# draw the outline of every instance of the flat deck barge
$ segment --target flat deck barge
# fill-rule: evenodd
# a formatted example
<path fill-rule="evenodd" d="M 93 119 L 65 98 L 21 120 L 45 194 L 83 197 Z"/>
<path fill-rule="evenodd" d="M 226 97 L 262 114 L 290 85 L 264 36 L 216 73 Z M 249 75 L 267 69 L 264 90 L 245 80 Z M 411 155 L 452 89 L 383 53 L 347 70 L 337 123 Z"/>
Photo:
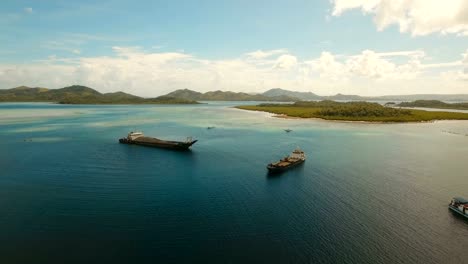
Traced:
<path fill-rule="evenodd" d="M 185 141 L 171 141 L 150 137 L 145 136 L 142 132 L 131 132 L 124 138 L 119 138 L 119 142 L 123 144 L 132 144 L 145 146 L 162 148 L 180 150 L 187 150 L 194 144 L 199 140 L 194 140 L 190 137 Z"/>
<path fill-rule="evenodd" d="M 454 197 L 449 205 L 449 209 L 463 216 L 468 219 L 468 200 L 460 197 Z"/>

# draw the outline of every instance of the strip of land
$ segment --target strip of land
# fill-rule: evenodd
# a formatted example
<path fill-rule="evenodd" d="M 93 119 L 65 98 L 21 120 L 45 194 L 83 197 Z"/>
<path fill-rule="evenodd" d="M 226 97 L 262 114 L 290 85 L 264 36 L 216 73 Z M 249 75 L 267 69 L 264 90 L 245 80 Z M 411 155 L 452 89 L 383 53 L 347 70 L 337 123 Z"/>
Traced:
<path fill-rule="evenodd" d="M 235 106 L 239 109 L 268 112 L 289 117 L 308 118 L 318 118 L 326 120 L 351 121 L 378 122 L 425 122 L 437 120 L 468 120 L 468 113 L 433 111 L 416 110 L 410 109 L 402 109 L 383 106 L 377 103 L 363 102 L 337 102 L 333 101 L 305 102 L 302 101 L 291 104 L 265 104 L 241 106 Z"/>
<path fill-rule="evenodd" d="M 468 103 L 464 102 L 465 103 L 446 103 L 441 101 L 435 100 L 415 100 L 417 101 L 409 102 L 403 102 L 399 104 L 398 105 L 398 106 L 405 107 L 413 107 L 430 108 L 447 109 L 464 110 L 468 110 Z"/>

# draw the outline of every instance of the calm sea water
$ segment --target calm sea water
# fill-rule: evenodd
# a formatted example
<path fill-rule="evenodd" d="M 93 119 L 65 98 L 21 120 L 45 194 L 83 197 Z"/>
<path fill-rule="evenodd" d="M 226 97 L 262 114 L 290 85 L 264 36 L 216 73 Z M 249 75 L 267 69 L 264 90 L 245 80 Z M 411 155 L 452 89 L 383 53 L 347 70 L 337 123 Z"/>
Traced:
<path fill-rule="evenodd" d="M 308 120 L 290 120 L 273 118 L 269 114 L 232 109 L 228 103 L 211 103 L 197 106 L 73 106 L 49 104 L 0 104 L 0 263 L 191 263 L 195 262 L 238 263 L 467 263 L 468 222 L 448 211 L 447 204 L 453 196 L 468 196 L 468 121 L 447 121 L 417 124 L 357 124 Z M 199 139 L 190 152 L 179 152 L 136 146 L 118 144 L 117 139 L 132 130 L 142 130 L 148 135 L 169 139 L 184 139 L 187 135 Z M 291 152 L 298 145 L 309 155 L 305 165 L 275 177 L 267 176 L 265 165 Z M 294 129 L 291 133 L 284 133 L 285 128 Z"/>

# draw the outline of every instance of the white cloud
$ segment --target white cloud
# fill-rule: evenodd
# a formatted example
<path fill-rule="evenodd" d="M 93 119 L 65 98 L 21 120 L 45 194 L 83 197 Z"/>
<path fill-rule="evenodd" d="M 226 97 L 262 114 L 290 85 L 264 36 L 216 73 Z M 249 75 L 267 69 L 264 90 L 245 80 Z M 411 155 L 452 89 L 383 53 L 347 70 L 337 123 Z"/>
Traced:
<path fill-rule="evenodd" d="M 450 93 L 468 93 L 465 80 L 468 56 L 467 50 L 458 61 L 424 64 L 425 53 L 419 50 L 382 52 L 367 50 L 351 55 L 339 55 L 323 51 L 319 57 L 306 60 L 302 60 L 292 54 L 280 52 L 257 60 L 242 53 L 238 58 L 213 60 L 179 52 L 168 52 L 146 51 L 138 47 L 116 47 L 112 48 L 115 55 L 111 56 L 68 58 L 52 56 L 45 60 L 29 64 L 0 64 L 0 88 L 9 88 L 22 85 L 58 88 L 73 84 L 80 84 L 92 87 L 102 92 L 122 91 L 146 97 L 164 94 L 177 89 L 187 88 L 204 92 L 212 90 L 227 90 L 249 92 L 259 92 L 275 87 L 303 91 L 311 91 L 321 94 L 349 93 L 366 95 L 385 94 L 399 94 L 441 92 Z"/>
<path fill-rule="evenodd" d="M 27 13 L 32 14 L 33 12 L 33 8 L 31 7 L 26 7 L 28 8 L 24 8 L 24 11 Z"/>
<path fill-rule="evenodd" d="M 275 55 L 287 53 L 287 50 L 283 49 L 277 49 L 273 50 L 269 50 L 267 51 L 259 50 L 247 53 L 245 54 L 249 57 L 253 59 L 264 59 L 272 56 Z"/>
<path fill-rule="evenodd" d="M 438 32 L 444 34 L 456 34 L 462 36 L 468 36 L 468 1 L 464 0 L 369 0 L 332 0 L 333 6 L 333 16 L 339 16 L 348 10 L 359 9 L 366 14 L 372 14 L 378 30 L 382 30 L 393 24 L 397 24 L 402 32 L 408 32 L 415 36 L 425 35 Z"/>
<path fill-rule="evenodd" d="M 379 79 L 380 78 L 385 78 L 395 72 L 396 65 L 384 59 L 373 51 L 369 50 L 365 50 L 359 55 L 349 59 L 346 63 L 348 67 L 350 72 L 360 76 L 362 76 Z"/>
<path fill-rule="evenodd" d="M 452 77 L 464 81 L 468 81 L 468 48 L 465 53 L 462 54 L 462 58 L 461 62 L 462 68 L 458 71 L 454 71 Z"/>
<path fill-rule="evenodd" d="M 276 60 L 275 68 L 284 69 L 289 69 L 297 65 L 297 58 L 294 56 L 288 54 L 284 54 L 284 55 L 279 56 Z"/>
<path fill-rule="evenodd" d="M 318 72 L 320 77 L 324 79 L 327 79 L 335 81 L 348 77 L 348 73 L 345 69 L 344 63 L 339 62 L 336 60 L 336 56 L 329 52 L 322 52 L 319 58 L 311 61 L 307 61 L 306 64 L 310 66 L 312 71 Z"/>
<path fill-rule="evenodd" d="M 364 50 L 359 54 L 348 56 L 339 56 L 344 58 L 340 59 L 335 55 L 329 52 L 323 52 L 318 59 L 305 62 L 318 72 L 320 77 L 334 81 L 341 81 L 354 78 L 365 78 L 377 80 L 402 79 L 414 78 L 419 74 L 422 67 L 421 65 L 420 58 L 424 57 L 424 52 L 420 51 L 375 52 L 371 50 Z M 402 63 L 397 63 L 392 61 L 392 57 L 405 57 L 406 61 Z"/>

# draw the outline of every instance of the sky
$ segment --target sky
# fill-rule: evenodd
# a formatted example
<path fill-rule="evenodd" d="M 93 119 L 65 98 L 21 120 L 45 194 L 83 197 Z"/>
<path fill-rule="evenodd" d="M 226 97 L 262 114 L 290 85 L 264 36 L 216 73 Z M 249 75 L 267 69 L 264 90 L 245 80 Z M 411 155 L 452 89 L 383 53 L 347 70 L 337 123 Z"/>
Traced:
<path fill-rule="evenodd" d="M 280 88 L 298 91 L 310 91 L 321 95 L 344 94 L 375 95 L 468 93 L 468 0 L 309 0 L 231 1 L 209 0 L 185 1 L 178 0 L 166 1 L 146 0 L 134 1 L 112 0 L 95 1 L 41 0 L 2 0 L 0 4 L 0 90 L 21 86 L 59 88 L 75 84 L 85 85 L 102 92 L 122 91 L 145 97 L 162 95 L 177 89 L 189 89 L 203 92 L 217 90 L 244 92 L 262 92 L 272 88 Z"/>

